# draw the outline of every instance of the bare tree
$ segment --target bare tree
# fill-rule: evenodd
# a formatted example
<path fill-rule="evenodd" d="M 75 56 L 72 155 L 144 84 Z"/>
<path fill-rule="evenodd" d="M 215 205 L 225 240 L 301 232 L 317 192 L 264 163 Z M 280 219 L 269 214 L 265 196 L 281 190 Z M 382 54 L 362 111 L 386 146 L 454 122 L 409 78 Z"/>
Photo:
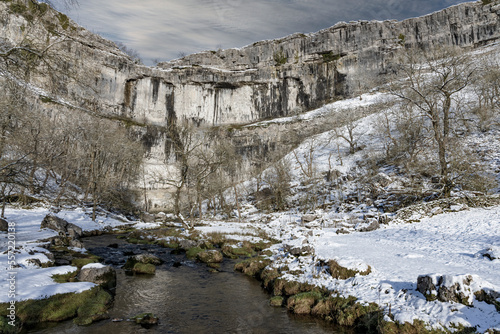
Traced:
<path fill-rule="evenodd" d="M 396 71 L 407 79 L 393 81 L 391 88 L 391 93 L 401 99 L 409 108 L 413 108 L 428 119 L 431 125 L 431 129 L 434 141 L 437 147 L 437 153 L 443 187 L 442 191 L 444 196 L 449 196 L 453 185 L 450 179 L 448 162 L 449 139 L 453 128 L 454 116 L 453 103 L 459 95 L 459 93 L 471 84 L 475 68 L 468 55 L 455 49 L 442 49 L 424 52 L 414 49 L 403 51 L 394 66 Z"/>

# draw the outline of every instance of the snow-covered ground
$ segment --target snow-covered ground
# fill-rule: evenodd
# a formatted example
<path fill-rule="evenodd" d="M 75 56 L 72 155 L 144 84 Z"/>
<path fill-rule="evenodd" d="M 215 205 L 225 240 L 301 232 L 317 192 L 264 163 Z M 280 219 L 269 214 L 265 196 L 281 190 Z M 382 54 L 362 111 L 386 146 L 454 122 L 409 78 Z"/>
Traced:
<path fill-rule="evenodd" d="M 415 223 L 394 223 L 372 232 L 345 234 L 336 234 L 334 229 L 328 229 L 313 231 L 313 236 L 308 236 L 312 230 L 296 228 L 285 232 L 285 243 L 293 245 L 301 246 L 305 239 L 315 250 L 315 256 L 300 260 L 286 255 L 278 263 L 288 266 L 290 271 L 299 269 L 305 273 L 297 277 L 289 274 L 290 279 L 324 286 L 345 296 L 352 295 L 364 302 L 375 302 L 393 315 L 395 320 L 402 322 L 418 319 L 437 327 L 442 326 L 450 327 L 452 323 L 475 327 L 481 332 L 489 328 L 500 329 L 500 313 L 491 305 L 473 300 L 474 308 L 460 304 L 435 301 L 428 302 L 423 295 L 416 290 L 418 276 L 428 274 L 451 275 L 473 275 L 473 290 L 477 291 L 484 288 L 500 292 L 500 259 L 491 260 L 481 255 L 485 249 L 500 247 L 500 207 L 497 207 L 464 211 L 436 215 Z M 343 266 L 362 271 L 369 265 L 372 272 L 366 276 L 359 276 L 345 280 L 334 279 L 317 264 L 333 259 Z M 282 229 L 285 225 L 278 220 L 271 223 Z"/>
<path fill-rule="evenodd" d="M 60 293 L 79 292 L 92 288 L 96 284 L 85 282 L 63 283 L 55 283 L 51 276 L 58 274 L 64 274 L 76 271 L 77 267 L 69 266 L 64 266 L 44 268 L 40 268 L 34 260 L 38 260 L 41 264 L 49 262 L 49 258 L 45 255 L 48 251 L 40 246 L 41 240 L 56 236 L 58 232 L 48 229 L 40 229 L 41 221 L 51 211 L 46 208 L 40 208 L 28 210 L 7 208 L 5 215 L 8 223 L 15 223 L 15 230 L 10 240 L 8 232 L 0 232 L 0 271 L 0 303 L 16 300 L 40 299 Z M 100 230 L 131 224 L 123 216 L 121 219 L 99 216 L 97 222 L 93 222 L 89 215 L 82 209 L 66 210 L 58 212 L 57 216 L 80 227 L 85 231 Z M 8 241 L 15 241 L 15 261 L 19 267 L 10 268 L 8 246 L 14 245 Z M 15 277 L 15 299 L 9 296 L 11 277 Z"/>

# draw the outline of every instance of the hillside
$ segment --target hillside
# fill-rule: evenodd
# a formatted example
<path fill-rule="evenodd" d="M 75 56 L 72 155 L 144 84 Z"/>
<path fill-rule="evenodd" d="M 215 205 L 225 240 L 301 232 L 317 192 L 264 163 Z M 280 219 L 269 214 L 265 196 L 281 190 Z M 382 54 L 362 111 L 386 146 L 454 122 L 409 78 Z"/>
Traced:
<path fill-rule="evenodd" d="M 311 315 L 336 324 L 373 332 L 500 332 L 500 210 L 500 4 L 496 1 L 481 1 L 462 4 L 418 18 L 401 21 L 339 23 L 320 32 L 255 43 L 246 47 L 195 54 L 150 68 L 136 63 L 111 42 L 89 32 L 47 6 L 28 0 L 0 1 L 0 185 L 2 205 L 2 243 L 16 254 L 16 271 L 24 288 L 15 301 L 38 301 L 64 293 L 89 293 L 97 284 L 79 281 L 83 261 L 99 261 L 84 250 L 79 236 L 119 232 L 127 242 L 186 253 L 190 261 L 206 262 L 200 252 L 230 258 L 249 257 L 234 268 L 260 280 L 272 296 L 271 303 L 300 315 Z M 39 223 L 53 216 L 67 220 L 61 235 Z M 7 292 L 10 266 L 1 267 L 2 287 Z M 0 302 L 7 303 L 12 299 L 2 295 Z M 17 245 L 8 244 L 15 233 Z M 8 264 L 10 253 L 1 256 Z M 9 233 L 9 223 L 17 228 Z"/>

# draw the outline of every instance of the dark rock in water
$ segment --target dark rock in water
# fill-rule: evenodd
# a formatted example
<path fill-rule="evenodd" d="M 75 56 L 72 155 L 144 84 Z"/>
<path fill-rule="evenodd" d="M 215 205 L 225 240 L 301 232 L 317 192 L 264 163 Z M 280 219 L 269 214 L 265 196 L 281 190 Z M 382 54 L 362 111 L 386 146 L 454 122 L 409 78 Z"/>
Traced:
<path fill-rule="evenodd" d="M 182 263 L 179 261 L 177 261 L 173 263 L 173 267 L 177 267 L 175 268 L 182 266 Z"/>
<path fill-rule="evenodd" d="M 136 274 L 145 274 L 154 275 L 156 271 L 156 265 L 160 265 L 163 261 L 154 255 L 147 253 L 135 255 L 128 258 L 127 261 L 123 267 L 124 269 L 129 270 Z"/>
<path fill-rule="evenodd" d="M 109 266 L 104 266 L 100 264 L 91 264 L 83 267 L 77 277 L 79 281 L 86 282 L 91 282 L 102 286 L 107 289 L 112 289 L 116 287 L 116 270 Z"/>
<path fill-rule="evenodd" d="M 5 219 L 1 218 L 0 219 L 0 231 L 7 232 L 8 230 L 8 223 Z"/>
<path fill-rule="evenodd" d="M 136 324 L 140 324 L 142 326 L 146 328 L 149 328 L 153 326 L 158 324 L 159 320 L 158 316 L 157 318 L 153 313 L 143 313 L 138 315 L 131 318 Z"/>
<path fill-rule="evenodd" d="M 117 243 L 114 243 L 107 246 L 109 248 L 118 248 L 119 247 Z"/>
<path fill-rule="evenodd" d="M 141 263 L 136 263 L 131 270 L 134 274 L 138 274 L 153 275 L 156 273 L 156 268 L 153 264 L 145 263 L 147 264 Z"/>
<path fill-rule="evenodd" d="M 198 253 L 197 256 L 198 260 L 205 263 L 219 263 L 223 262 L 223 256 L 221 252 L 216 250 L 208 250 Z"/>

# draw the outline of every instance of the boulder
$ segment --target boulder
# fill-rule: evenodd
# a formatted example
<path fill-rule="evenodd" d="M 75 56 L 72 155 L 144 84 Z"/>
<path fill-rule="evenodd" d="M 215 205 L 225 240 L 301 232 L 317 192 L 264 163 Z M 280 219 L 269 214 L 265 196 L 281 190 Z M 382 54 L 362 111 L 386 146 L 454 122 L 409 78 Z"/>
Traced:
<path fill-rule="evenodd" d="M 46 228 L 47 228 L 60 232 L 66 233 L 67 231 L 66 226 L 67 228 L 68 223 L 67 221 L 54 215 L 50 214 L 48 214 L 43 220 L 40 227 L 41 229 Z"/>
<path fill-rule="evenodd" d="M 314 252 L 314 248 L 308 245 L 297 246 L 289 245 L 284 245 L 284 251 L 289 253 L 294 256 L 303 256 L 311 254 L 315 253 Z"/>
<path fill-rule="evenodd" d="M 356 230 L 360 232 L 368 232 L 373 231 L 381 227 L 380 226 L 378 219 L 374 218 L 369 218 L 364 221 L 366 222 L 361 223 L 356 226 Z"/>
<path fill-rule="evenodd" d="M 428 301 L 436 300 L 436 299 L 442 302 L 454 302 L 463 304 L 468 306 L 472 306 L 473 296 L 471 285 L 473 279 L 471 275 L 459 275 L 455 276 L 449 275 L 420 275 L 417 280 L 417 291 L 422 292 Z"/>
<path fill-rule="evenodd" d="M 198 253 L 197 256 L 198 260 L 205 263 L 219 263 L 223 262 L 223 255 L 220 251 L 214 250 L 208 250 Z"/>
<path fill-rule="evenodd" d="M 77 277 L 78 280 L 82 282 L 91 282 L 102 286 L 107 289 L 112 289 L 116 287 L 116 271 L 110 266 L 106 266 L 99 263 L 86 264 L 88 265 L 83 266 L 80 272 Z"/>
<path fill-rule="evenodd" d="M 139 324 L 144 327 L 147 328 L 151 327 L 158 324 L 159 320 L 160 319 L 153 314 L 151 313 L 143 313 L 138 315 L 131 318 L 136 324 Z"/>
<path fill-rule="evenodd" d="M 301 217 L 301 221 L 304 225 L 304 223 L 309 223 L 317 219 L 318 217 L 316 215 L 310 214 L 306 214 Z"/>
<path fill-rule="evenodd" d="M 70 239 L 69 242 L 69 247 L 80 248 L 84 248 L 84 244 L 80 241 L 78 240 Z"/>
<path fill-rule="evenodd" d="M 389 185 L 392 181 L 392 180 L 387 174 L 380 172 L 372 178 L 372 182 L 379 184 L 381 187 L 385 187 Z"/>
<path fill-rule="evenodd" d="M 5 219 L 1 218 L 0 219 L 0 231 L 7 232 L 8 230 L 8 223 Z"/>
<path fill-rule="evenodd" d="M 132 272 L 136 274 L 141 274 L 154 275 L 156 271 L 156 267 L 152 264 L 136 263 L 135 263 L 132 269 Z"/>
<path fill-rule="evenodd" d="M 418 277 L 417 282 L 417 291 L 421 292 L 426 298 L 428 300 L 433 300 L 437 298 L 437 289 L 435 284 L 434 283 L 433 277 L 425 275 L 422 275 Z"/>
<path fill-rule="evenodd" d="M 83 230 L 78 226 L 74 224 L 70 223 L 69 222 L 66 226 L 66 232 L 69 236 L 70 238 L 75 239 L 79 239 L 83 234 Z"/>
<path fill-rule="evenodd" d="M 134 269 L 138 263 L 143 264 L 149 264 L 153 266 L 159 265 L 163 263 L 163 261 L 154 255 L 152 254 L 146 253 L 142 253 L 144 254 L 140 254 L 132 256 L 128 258 L 126 264 L 122 267 L 125 269 L 130 269 L 134 270 Z"/>

